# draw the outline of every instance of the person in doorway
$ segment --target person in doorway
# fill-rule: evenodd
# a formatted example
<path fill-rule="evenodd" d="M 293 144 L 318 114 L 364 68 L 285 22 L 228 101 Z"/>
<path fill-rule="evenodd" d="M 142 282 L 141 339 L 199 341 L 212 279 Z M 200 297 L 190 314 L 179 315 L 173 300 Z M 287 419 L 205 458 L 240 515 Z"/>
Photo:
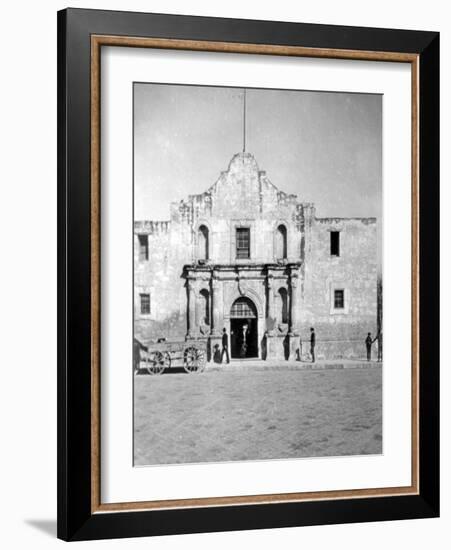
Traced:
<path fill-rule="evenodd" d="M 313 327 L 311 327 L 310 332 L 311 332 L 310 337 L 310 351 L 312 362 L 313 363 L 315 363 L 315 352 L 316 340 L 316 336 L 315 331 Z"/>
<path fill-rule="evenodd" d="M 242 328 L 241 340 L 240 351 L 240 356 L 241 358 L 245 358 L 247 354 L 247 337 L 248 325 L 244 324 Z"/>
<path fill-rule="evenodd" d="M 376 339 L 377 337 L 373 340 L 371 337 L 371 333 L 369 332 L 365 340 L 367 356 L 367 361 L 371 361 L 371 349 L 372 345 Z"/>
<path fill-rule="evenodd" d="M 221 365 L 225 353 L 227 365 L 228 364 L 230 363 L 230 359 L 228 349 L 228 336 L 226 328 L 223 329 L 222 342 L 222 348 L 220 360 Z"/>

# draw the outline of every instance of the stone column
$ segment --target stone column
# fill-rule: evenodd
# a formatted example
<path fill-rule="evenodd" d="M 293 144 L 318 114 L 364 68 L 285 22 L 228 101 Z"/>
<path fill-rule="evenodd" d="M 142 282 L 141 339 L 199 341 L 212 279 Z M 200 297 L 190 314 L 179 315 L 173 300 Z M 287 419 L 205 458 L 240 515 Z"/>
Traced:
<path fill-rule="evenodd" d="M 188 325 L 187 338 L 194 338 L 195 331 L 196 313 L 196 304 L 195 281 L 192 279 L 187 279 L 188 301 Z"/>
<path fill-rule="evenodd" d="M 220 302 L 219 298 L 220 284 L 215 271 L 212 275 L 211 286 L 212 291 L 211 294 L 211 334 L 216 336 L 220 333 L 219 328 L 219 310 Z"/>
<path fill-rule="evenodd" d="M 267 286 L 268 305 L 267 310 L 267 330 L 268 334 L 274 334 L 273 326 L 268 326 L 268 322 L 274 325 L 275 321 L 274 300 L 274 284 L 272 275 L 268 275 L 266 280 Z"/>
<path fill-rule="evenodd" d="M 291 294 L 290 297 L 290 316 L 289 335 L 297 335 L 297 301 L 298 303 L 297 296 L 297 291 L 298 275 L 292 272 L 291 274 L 290 281 Z"/>

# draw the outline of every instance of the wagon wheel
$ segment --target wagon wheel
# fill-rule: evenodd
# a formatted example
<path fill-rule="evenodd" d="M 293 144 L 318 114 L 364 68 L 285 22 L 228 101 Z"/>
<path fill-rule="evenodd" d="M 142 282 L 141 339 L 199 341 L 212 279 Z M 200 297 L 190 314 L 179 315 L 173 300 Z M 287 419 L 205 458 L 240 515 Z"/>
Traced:
<path fill-rule="evenodd" d="M 205 369 L 206 360 L 205 351 L 192 346 L 189 347 L 184 350 L 184 367 L 185 371 L 189 373 L 201 372 Z"/>
<path fill-rule="evenodd" d="M 169 368 L 171 362 L 170 357 L 168 353 L 163 353 L 159 351 L 155 351 L 148 354 L 146 358 L 146 368 L 149 374 L 162 374 L 166 368 Z"/>

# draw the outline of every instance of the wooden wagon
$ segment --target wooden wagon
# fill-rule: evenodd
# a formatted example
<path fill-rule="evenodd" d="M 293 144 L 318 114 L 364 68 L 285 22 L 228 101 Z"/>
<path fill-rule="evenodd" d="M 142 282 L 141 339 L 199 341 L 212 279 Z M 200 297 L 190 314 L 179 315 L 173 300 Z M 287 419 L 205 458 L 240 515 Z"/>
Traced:
<path fill-rule="evenodd" d="M 150 342 L 145 346 L 148 349 L 142 353 L 145 361 L 145 368 L 149 374 L 161 374 L 166 370 L 172 367 L 183 367 L 187 373 L 201 373 L 205 368 L 207 356 L 207 348 L 206 341 L 200 340 L 189 340 L 191 341 L 161 342 L 154 343 Z"/>

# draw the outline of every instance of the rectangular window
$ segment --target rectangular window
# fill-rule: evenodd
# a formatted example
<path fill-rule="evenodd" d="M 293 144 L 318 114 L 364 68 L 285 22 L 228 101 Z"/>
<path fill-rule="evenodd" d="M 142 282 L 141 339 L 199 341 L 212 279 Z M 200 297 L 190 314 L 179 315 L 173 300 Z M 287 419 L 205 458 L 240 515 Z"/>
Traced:
<path fill-rule="evenodd" d="M 138 235 L 139 245 L 139 260 L 142 261 L 147 261 L 148 259 L 148 235 L 144 234 L 146 235 Z"/>
<path fill-rule="evenodd" d="M 236 228 L 236 259 L 250 259 L 250 228 Z"/>
<path fill-rule="evenodd" d="M 140 307 L 141 313 L 142 315 L 146 315 L 150 314 L 150 294 L 146 293 L 141 293 L 140 296 Z"/>
<path fill-rule="evenodd" d="M 342 289 L 338 289 L 334 290 L 334 309 L 344 309 L 344 290 Z"/>
<path fill-rule="evenodd" d="M 331 231 L 330 234 L 330 252 L 331 256 L 340 256 L 340 232 L 338 231 Z"/>

